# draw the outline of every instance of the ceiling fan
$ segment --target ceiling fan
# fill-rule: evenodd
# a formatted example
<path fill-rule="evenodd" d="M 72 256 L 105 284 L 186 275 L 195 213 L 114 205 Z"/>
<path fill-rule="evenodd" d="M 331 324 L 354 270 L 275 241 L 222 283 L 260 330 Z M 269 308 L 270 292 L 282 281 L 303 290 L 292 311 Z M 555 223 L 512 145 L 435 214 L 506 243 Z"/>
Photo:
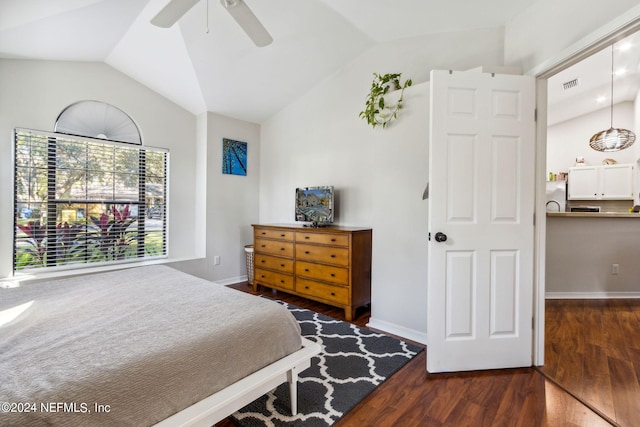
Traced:
<path fill-rule="evenodd" d="M 220 0 L 220 2 L 242 28 L 257 47 L 261 47 L 269 45 L 274 40 L 262 24 L 249 8 L 243 0 Z M 169 28 L 174 24 L 200 0 L 170 0 L 168 4 L 151 20 L 151 24 L 164 28 Z"/>

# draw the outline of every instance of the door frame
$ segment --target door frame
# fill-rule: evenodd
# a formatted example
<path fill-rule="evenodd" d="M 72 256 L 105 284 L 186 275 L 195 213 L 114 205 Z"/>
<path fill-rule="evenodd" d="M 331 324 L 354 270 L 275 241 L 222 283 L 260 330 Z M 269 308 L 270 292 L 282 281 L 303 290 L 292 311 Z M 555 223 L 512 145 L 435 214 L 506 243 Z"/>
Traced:
<path fill-rule="evenodd" d="M 535 172 L 536 178 L 534 244 L 534 302 L 533 365 L 538 366 L 544 365 L 545 307 L 546 241 L 546 156 L 547 142 L 546 138 L 547 128 L 547 82 L 548 78 L 607 47 L 614 42 L 640 30 L 640 6 L 636 6 L 620 16 L 606 24 L 533 69 L 524 74 L 536 77 L 536 109 L 537 113 L 536 128 L 536 138 Z"/>

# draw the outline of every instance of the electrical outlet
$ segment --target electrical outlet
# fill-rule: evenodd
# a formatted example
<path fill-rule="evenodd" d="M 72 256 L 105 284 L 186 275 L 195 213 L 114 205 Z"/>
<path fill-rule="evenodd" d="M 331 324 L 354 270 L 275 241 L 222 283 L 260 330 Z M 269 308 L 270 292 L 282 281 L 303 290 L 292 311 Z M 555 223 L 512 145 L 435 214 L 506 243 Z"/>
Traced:
<path fill-rule="evenodd" d="M 214 265 L 220 265 L 220 256 L 214 256 Z"/>
<path fill-rule="evenodd" d="M 618 275 L 619 273 L 619 264 L 612 264 L 612 266 L 611 271 L 612 275 Z"/>

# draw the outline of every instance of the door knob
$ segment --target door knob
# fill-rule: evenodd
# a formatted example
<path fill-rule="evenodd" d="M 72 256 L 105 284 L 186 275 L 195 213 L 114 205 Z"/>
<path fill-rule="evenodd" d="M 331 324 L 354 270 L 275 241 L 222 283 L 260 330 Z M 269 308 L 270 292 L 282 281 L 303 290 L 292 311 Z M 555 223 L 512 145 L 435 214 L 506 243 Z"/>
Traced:
<path fill-rule="evenodd" d="M 438 242 L 445 242 L 447 239 L 447 235 L 441 232 L 437 232 L 435 235 L 435 240 Z"/>

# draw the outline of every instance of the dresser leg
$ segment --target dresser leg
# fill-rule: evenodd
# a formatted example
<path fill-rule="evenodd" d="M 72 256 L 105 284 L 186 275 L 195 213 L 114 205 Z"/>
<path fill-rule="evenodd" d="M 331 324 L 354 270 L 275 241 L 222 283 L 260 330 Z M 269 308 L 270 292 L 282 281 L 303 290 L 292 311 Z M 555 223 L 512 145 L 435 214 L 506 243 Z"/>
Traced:
<path fill-rule="evenodd" d="M 355 308 L 350 307 L 346 307 L 348 308 L 345 308 L 345 317 L 348 322 L 352 321 L 355 316 Z"/>

